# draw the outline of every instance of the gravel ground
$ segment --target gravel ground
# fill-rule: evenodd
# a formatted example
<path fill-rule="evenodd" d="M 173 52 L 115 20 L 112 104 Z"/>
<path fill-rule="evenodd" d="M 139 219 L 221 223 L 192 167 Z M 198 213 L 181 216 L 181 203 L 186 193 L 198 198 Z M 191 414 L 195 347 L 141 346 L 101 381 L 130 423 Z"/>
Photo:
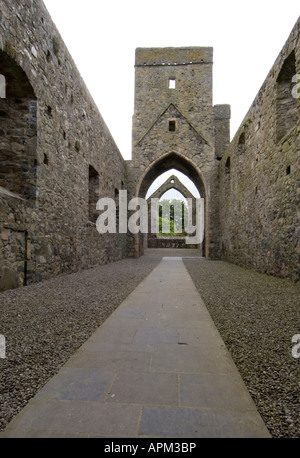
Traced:
<path fill-rule="evenodd" d="M 0 359 L 0 430 L 4 429 L 8 423 L 47 381 L 90 336 L 153 269 L 161 259 L 155 253 L 136 259 L 128 259 L 76 273 L 59 277 L 40 283 L 21 288 L 0 293 L 0 334 L 4 335 L 6 340 L 6 359 Z"/>
<path fill-rule="evenodd" d="M 148 250 L 147 255 L 137 259 L 129 259 L 77 273 L 59 277 L 20 289 L 0 293 L 0 333 L 6 337 L 6 359 L 0 359 L 0 430 L 4 429 L 9 422 L 48 380 L 106 319 L 159 262 L 162 256 L 200 256 L 193 250 L 155 250 Z M 300 285 L 254 272 L 220 261 L 207 261 L 199 258 L 194 259 L 184 258 L 185 263 L 248 388 L 257 407 L 273 437 L 300 437 L 300 360 L 292 357 L 292 336 L 300 333 Z"/>
<path fill-rule="evenodd" d="M 300 284 L 244 269 L 232 264 L 219 261 L 207 261 L 199 259 L 186 259 L 184 262 L 214 321 L 272 437 L 279 438 L 300 438 L 300 359 L 292 357 L 292 336 L 300 333 Z"/>

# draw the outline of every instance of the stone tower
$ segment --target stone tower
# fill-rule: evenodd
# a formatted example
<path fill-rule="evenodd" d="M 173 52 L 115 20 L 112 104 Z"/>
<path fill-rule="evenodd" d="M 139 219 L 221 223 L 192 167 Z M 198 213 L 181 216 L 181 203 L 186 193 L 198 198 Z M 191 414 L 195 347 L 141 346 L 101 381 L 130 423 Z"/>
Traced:
<path fill-rule="evenodd" d="M 140 48 L 136 49 L 135 72 L 135 99 L 133 125 L 133 144 L 135 145 L 152 125 L 165 111 L 172 104 L 191 124 L 206 140 L 212 140 L 213 130 L 212 85 L 212 60 L 213 52 L 212 48 L 154 48 L 146 49 Z M 175 131 L 177 126 L 175 122 Z"/>
<path fill-rule="evenodd" d="M 194 183 L 205 200 L 205 256 L 210 257 L 217 248 L 218 238 L 217 204 L 218 200 L 217 171 L 217 164 L 229 142 L 229 129 L 230 109 L 228 105 L 212 106 L 212 83 L 213 47 L 185 47 L 183 48 L 136 48 L 135 64 L 135 96 L 132 139 L 132 160 L 130 164 L 130 181 L 132 185 L 132 194 L 144 198 L 151 183 L 162 173 L 173 168 L 185 173 Z"/>

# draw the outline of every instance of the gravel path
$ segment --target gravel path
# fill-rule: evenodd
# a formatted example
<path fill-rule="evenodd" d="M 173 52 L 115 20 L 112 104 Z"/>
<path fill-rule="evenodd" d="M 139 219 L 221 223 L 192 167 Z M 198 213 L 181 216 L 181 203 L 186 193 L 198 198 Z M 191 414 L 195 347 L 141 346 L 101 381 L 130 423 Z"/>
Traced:
<path fill-rule="evenodd" d="M 0 430 L 4 429 L 9 422 L 48 380 L 106 319 L 142 280 L 156 267 L 162 256 L 200 256 L 193 250 L 155 250 L 148 250 L 147 255 L 137 259 L 129 259 L 77 273 L 59 277 L 20 289 L 0 293 L 0 333 L 6 337 L 6 359 L 0 359 Z M 206 261 L 198 257 L 193 259 L 185 258 L 184 261 L 232 356 L 271 434 L 275 437 L 300 437 L 300 360 L 292 357 L 292 336 L 300 333 L 299 307 L 300 285 L 254 272 L 220 261 Z"/>

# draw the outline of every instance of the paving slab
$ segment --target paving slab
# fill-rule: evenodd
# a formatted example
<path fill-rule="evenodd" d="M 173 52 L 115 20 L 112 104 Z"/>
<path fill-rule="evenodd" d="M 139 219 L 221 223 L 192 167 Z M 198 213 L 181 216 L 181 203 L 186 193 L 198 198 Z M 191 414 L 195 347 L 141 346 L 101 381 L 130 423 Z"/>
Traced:
<path fill-rule="evenodd" d="M 129 295 L 112 315 L 95 332 L 10 423 L 0 437 L 4 438 L 29 437 L 36 438 L 49 437 L 170 438 L 233 437 L 266 438 L 270 436 L 246 388 L 242 379 L 195 286 L 180 257 L 164 257 L 160 263 L 144 281 Z"/>

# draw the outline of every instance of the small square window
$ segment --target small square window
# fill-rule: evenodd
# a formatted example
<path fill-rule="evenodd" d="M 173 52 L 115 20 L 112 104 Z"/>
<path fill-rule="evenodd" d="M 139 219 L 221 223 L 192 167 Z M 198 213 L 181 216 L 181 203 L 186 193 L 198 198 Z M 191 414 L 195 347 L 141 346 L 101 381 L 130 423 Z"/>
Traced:
<path fill-rule="evenodd" d="M 176 124 L 174 120 L 170 121 L 169 122 L 169 130 L 170 132 L 174 132 L 176 129 Z"/>
<path fill-rule="evenodd" d="M 172 78 L 173 79 L 169 79 L 169 89 L 175 89 L 176 87 L 176 80 Z"/>

